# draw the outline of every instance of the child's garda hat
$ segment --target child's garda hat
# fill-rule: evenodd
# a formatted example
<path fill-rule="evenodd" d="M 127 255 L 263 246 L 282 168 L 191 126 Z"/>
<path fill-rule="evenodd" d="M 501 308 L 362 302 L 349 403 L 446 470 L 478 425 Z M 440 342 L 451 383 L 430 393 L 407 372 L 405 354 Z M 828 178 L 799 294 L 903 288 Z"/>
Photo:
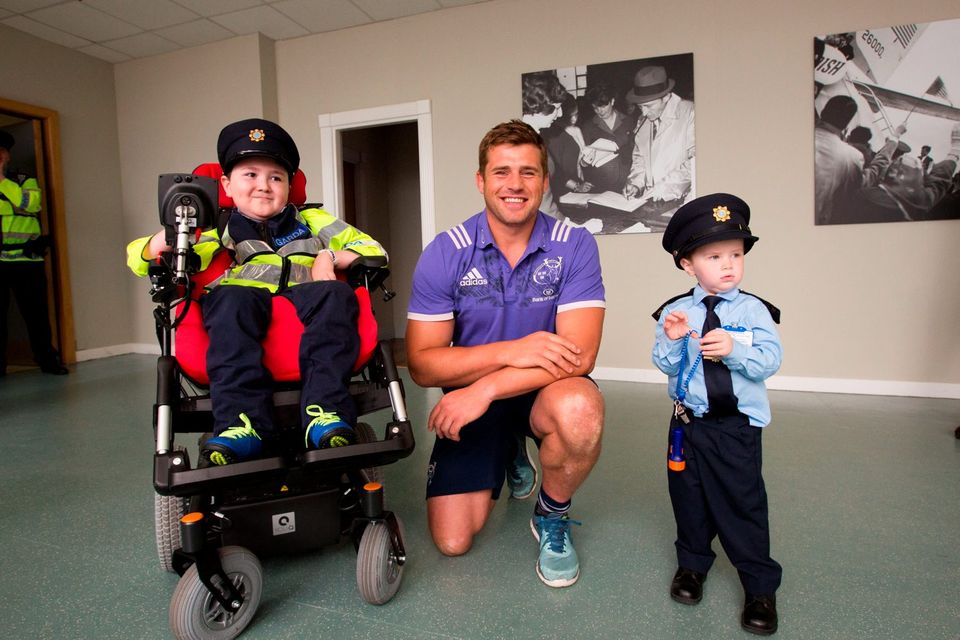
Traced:
<path fill-rule="evenodd" d="M 709 243 L 738 238 L 744 239 L 744 253 L 749 252 L 758 238 L 752 234 L 749 227 L 750 209 L 746 202 L 734 195 L 723 193 L 716 193 L 696 198 L 680 207 L 671 218 L 663 235 L 662 247 L 673 256 L 677 268 L 682 268 L 679 260 L 689 256 L 694 249 Z"/>
<path fill-rule="evenodd" d="M 291 177 L 296 174 L 300 161 L 300 156 L 296 145 L 291 136 L 278 124 L 264 119 L 254 118 L 234 122 L 224 127 L 220 132 L 217 145 L 218 160 L 225 174 L 229 173 L 240 160 L 250 157 L 267 157 L 277 162 L 287 170 Z"/>

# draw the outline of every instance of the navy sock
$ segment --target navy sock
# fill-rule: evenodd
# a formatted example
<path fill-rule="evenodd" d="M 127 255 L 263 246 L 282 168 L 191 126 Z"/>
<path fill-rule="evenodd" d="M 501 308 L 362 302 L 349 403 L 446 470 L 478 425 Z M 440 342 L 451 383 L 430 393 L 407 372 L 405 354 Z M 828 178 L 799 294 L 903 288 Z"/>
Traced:
<path fill-rule="evenodd" d="M 570 511 L 571 501 L 559 502 L 549 496 L 541 486 L 538 497 L 537 504 L 535 508 L 535 513 L 539 515 L 547 515 L 555 513 L 561 515 L 567 514 Z"/>

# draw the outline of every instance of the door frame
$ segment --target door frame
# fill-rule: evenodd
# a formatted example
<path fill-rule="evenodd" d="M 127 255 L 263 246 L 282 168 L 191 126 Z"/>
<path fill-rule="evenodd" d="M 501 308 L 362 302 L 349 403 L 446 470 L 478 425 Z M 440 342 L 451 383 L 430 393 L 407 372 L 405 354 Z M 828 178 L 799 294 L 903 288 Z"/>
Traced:
<path fill-rule="evenodd" d="M 57 320 L 56 329 L 60 354 L 63 363 L 74 363 L 76 359 L 75 329 L 73 321 L 73 310 L 69 271 L 61 154 L 60 149 L 60 132 L 59 115 L 57 111 L 0 97 L 0 110 L 13 115 L 38 122 L 42 133 L 42 175 L 38 176 L 43 192 L 49 230 L 53 243 L 52 269 L 54 304 Z"/>
<path fill-rule="evenodd" d="M 417 122 L 419 156 L 421 227 L 421 250 L 432 240 L 436 232 L 431 108 L 429 99 L 412 102 L 341 112 L 320 114 L 318 120 L 321 133 L 322 190 L 325 210 L 340 218 L 343 208 L 342 169 L 343 153 L 340 131 L 345 130 L 408 122 Z"/>

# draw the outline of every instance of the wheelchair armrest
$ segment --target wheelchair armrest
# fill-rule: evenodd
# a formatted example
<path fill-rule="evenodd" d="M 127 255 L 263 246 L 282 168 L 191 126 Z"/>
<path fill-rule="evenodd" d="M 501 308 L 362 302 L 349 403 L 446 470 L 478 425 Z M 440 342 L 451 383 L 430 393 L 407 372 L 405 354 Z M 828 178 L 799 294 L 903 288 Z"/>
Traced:
<path fill-rule="evenodd" d="M 365 286 L 368 290 L 373 291 L 380 287 L 390 274 L 389 268 L 387 268 L 387 258 L 383 256 L 358 256 L 346 270 L 347 281 L 352 287 Z"/>
<path fill-rule="evenodd" d="M 387 264 L 387 258 L 384 256 L 358 256 L 351 264 L 348 268 L 348 274 L 356 270 L 373 270 L 385 268 Z"/>

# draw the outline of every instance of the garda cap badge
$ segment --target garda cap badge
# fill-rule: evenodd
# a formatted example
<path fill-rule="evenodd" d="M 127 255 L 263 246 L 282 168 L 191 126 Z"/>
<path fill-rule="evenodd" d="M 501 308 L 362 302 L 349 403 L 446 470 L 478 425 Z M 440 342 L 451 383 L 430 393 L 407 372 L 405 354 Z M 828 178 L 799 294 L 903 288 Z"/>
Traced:
<path fill-rule="evenodd" d="M 730 212 L 726 206 L 717 206 L 713 208 L 713 215 L 714 219 L 718 222 L 725 222 L 731 219 Z"/>
<path fill-rule="evenodd" d="M 258 142 L 263 142 L 266 138 L 264 131 L 261 129 L 251 129 L 249 133 L 249 139 L 253 142 L 260 143 Z"/>

